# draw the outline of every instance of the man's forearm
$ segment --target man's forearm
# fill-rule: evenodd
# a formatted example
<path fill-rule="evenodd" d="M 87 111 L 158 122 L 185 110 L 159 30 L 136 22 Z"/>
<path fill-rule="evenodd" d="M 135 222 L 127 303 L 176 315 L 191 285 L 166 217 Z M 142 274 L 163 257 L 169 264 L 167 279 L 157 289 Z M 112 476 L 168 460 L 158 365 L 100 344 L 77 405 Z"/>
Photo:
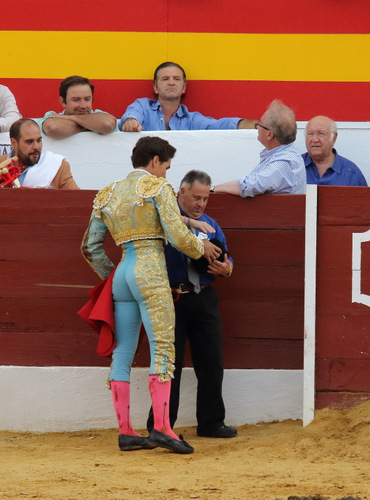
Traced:
<path fill-rule="evenodd" d="M 51 116 L 45 120 L 42 126 L 44 133 L 49 136 L 58 139 L 62 139 L 84 131 L 90 131 L 102 134 L 107 134 L 113 131 L 116 125 L 116 121 L 114 117 L 106 113 L 93 113 L 95 114 L 77 115 L 55 115 Z"/>
<path fill-rule="evenodd" d="M 76 123 L 69 119 L 65 119 L 57 117 L 50 117 L 45 120 L 42 125 L 42 129 L 45 134 L 50 137 L 57 139 L 62 139 L 83 131 L 84 129 Z"/>
<path fill-rule="evenodd" d="M 92 113 L 84 115 L 66 115 L 79 126 L 83 129 L 101 134 L 106 134 L 110 133 L 114 130 L 116 125 L 116 121 L 114 117 L 107 113 L 97 113 Z"/>
<path fill-rule="evenodd" d="M 226 193 L 234 195 L 239 196 L 241 195 L 239 185 L 237 181 L 231 181 L 222 184 L 216 185 L 215 184 L 213 192 L 218 193 Z"/>
<path fill-rule="evenodd" d="M 242 119 L 238 122 L 237 128 L 240 129 L 255 129 L 255 126 L 257 122 L 256 120 Z"/>

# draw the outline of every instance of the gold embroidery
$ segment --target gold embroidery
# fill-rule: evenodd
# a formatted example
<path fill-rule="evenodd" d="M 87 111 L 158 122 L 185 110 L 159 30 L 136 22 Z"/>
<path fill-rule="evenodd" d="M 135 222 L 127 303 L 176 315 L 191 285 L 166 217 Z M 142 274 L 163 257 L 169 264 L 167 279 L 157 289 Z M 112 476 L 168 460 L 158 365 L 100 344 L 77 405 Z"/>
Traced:
<path fill-rule="evenodd" d="M 101 217 L 109 230 L 116 244 L 120 245 L 126 242 L 144 239 L 155 239 L 168 240 L 177 248 L 194 258 L 199 258 L 203 253 L 203 243 L 197 240 L 180 219 L 180 214 L 173 188 L 165 178 L 159 178 L 141 171 L 134 171 L 129 174 L 126 179 L 104 189 L 100 193 L 99 199 L 99 208 L 96 208 L 96 215 Z"/>
<path fill-rule="evenodd" d="M 179 209 L 173 187 L 163 178 L 158 178 L 142 171 L 134 171 L 123 180 L 112 184 L 100 191 L 95 199 L 91 222 L 84 238 L 83 246 L 84 254 L 97 272 L 109 270 L 111 263 L 101 247 L 108 229 L 116 243 L 122 245 L 123 257 L 125 252 L 125 243 L 132 241 L 137 254 L 135 278 L 146 305 L 147 315 L 150 325 L 150 334 L 154 336 L 155 351 L 153 355 L 152 372 L 160 375 L 163 380 L 173 376 L 174 364 L 174 307 L 168 279 L 162 240 L 169 240 L 171 244 L 191 257 L 198 258 L 203 254 L 203 244 L 181 221 Z"/>
<path fill-rule="evenodd" d="M 107 205 L 110 199 L 117 184 L 117 182 L 115 182 L 110 185 L 104 188 L 98 192 L 94 200 L 93 205 L 93 209 L 97 210 L 96 214 L 99 218 L 101 214 L 101 209 Z"/>
<path fill-rule="evenodd" d="M 170 185 L 168 181 L 164 178 L 159 178 L 152 175 L 144 175 L 139 179 L 137 184 L 136 191 L 139 197 L 146 198 L 152 197 L 158 194 L 162 187 L 166 184 Z"/>
<path fill-rule="evenodd" d="M 153 373 L 162 375 L 165 379 L 173 376 L 175 355 L 174 350 L 174 333 L 175 317 L 173 301 L 168 278 L 162 241 L 138 241 L 134 243 L 136 251 L 137 259 L 135 267 L 135 275 L 137 284 L 144 299 L 152 331 L 155 341 L 155 349 L 154 358 L 152 361 Z"/>

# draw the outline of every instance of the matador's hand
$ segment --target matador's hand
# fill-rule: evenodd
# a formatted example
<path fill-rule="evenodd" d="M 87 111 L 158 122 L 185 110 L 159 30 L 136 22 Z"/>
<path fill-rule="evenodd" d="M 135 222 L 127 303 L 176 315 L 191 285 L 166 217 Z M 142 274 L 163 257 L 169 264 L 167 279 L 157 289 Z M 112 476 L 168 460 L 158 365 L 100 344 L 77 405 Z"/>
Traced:
<path fill-rule="evenodd" d="M 217 246 L 211 243 L 208 239 L 204 239 L 203 241 L 202 239 L 204 246 L 204 255 L 203 255 L 210 263 L 217 259 L 220 254 L 222 253 L 221 249 Z"/>

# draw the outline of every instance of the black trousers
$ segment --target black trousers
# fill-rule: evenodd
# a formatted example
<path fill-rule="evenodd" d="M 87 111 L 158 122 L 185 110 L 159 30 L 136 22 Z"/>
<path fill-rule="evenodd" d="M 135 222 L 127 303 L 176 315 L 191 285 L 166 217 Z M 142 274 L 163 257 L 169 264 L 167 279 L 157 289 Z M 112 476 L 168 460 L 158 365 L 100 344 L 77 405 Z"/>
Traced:
<path fill-rule="evenodd" d="M 175 334 L 175 367 L 174 378 L 171 384 L 170 411 L 170 420 L 172 428 L 177 418 L 179 405 L 180 385 L 185 352 L 186 340 L 189 344 L 194 369 L 197 379 L 196 414 L 199 430 L 209 431 L 215 429 L 224 423 L 225 415 L 225 408 L 222 396 L 223 368 L 222 345 L 222 330 L 221 319 L 218 307 L 218 298 L 216 290 L 212 286 L 204 289 L 198 294 L 193 293 L 181 294 L 175 304 L 176 321 Z"/>
<path fill-rule="evenodd" d="M 199 431 L 213 431 L 223 424 L 225 417 L 225 408 L 222 395 L 223 370 L 222 343 L 222 330 L 221 319 L 218 307 L 218 298 L 216 290 L 212 286 L 204 289 L 198 294 L 193 293 L 181 294 L 175 304 L 175 314 L 176 318 L 175 331 L 175 365 L 174 378 L 171 383 L 170 407 L 169 411 L 171 427 L 174 427 L 178 414 L 181 378 L 185 352 L 186 342 L 189 342 L 194 370 L 197 378 L 196 414 Z M 153 414 L 151 408 L 146 426 L 149 431 L 153 428 Z"/>

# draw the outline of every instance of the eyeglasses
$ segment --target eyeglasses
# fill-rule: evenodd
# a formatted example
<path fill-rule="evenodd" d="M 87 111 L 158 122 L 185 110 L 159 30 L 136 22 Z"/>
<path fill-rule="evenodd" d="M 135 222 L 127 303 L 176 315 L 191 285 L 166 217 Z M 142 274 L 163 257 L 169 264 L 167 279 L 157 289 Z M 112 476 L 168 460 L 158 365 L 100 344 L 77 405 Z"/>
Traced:
<path fill-rule="evenodd" d="M 257 129 L 257 127 L 260 127 L 267 131 L 271 131 L 270 129 L 257 122 L 255 124 L 255 129 Z"/>
<path fill-rule="evenodd" d="M 323 138 L 330 134 L 328 133 L 330 132 L 321 131 L 315 132 L 317 131 L 309 131 L 305 132 L 306 137 L 313 138 L 316 134 L 319 138 Z"/>

